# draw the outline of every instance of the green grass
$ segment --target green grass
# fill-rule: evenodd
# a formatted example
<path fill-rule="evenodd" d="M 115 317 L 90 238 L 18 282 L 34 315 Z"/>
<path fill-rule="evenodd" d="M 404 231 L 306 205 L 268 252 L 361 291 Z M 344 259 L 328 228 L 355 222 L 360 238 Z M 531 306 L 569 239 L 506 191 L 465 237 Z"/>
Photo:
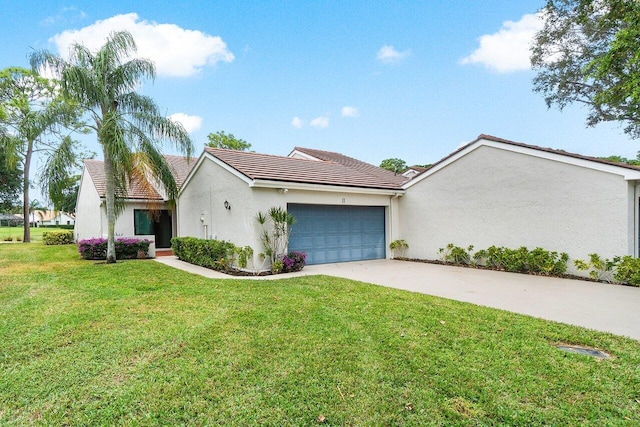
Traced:
<path fill-rule="evenodd" d="M 0 227 L 0 242 L 4 242 L 6 238 L 11 237 L 13 242 L 17 242 L 18 238 L 22 239 L 24 234 L 23 227 L 8 227 Z M 43 232 L 50 231 L 69 231 L 59 228 L 31 227 L 30 231 L 31 237 L 31 242 L 42 242 L 42 236 Z"/>
<path fill-rule="evenodd" d="M 32 245 L 0 245 L 0 425 L 316 425 L 319 414 L 327 418 L 323 425 L 472 425 L 636 425 L 640 417 L 640 343 L 629 339 L 453 301 L 324 276 L 267 281 L 211 280 L 169 268 L 151 260 L 121 262 L 109 265 L 80 260 L 74 246 Z M 594 346 L 615 355 L 613 359 L 603 360 L 562 352 L 552 346 L 557 341 Z"/>

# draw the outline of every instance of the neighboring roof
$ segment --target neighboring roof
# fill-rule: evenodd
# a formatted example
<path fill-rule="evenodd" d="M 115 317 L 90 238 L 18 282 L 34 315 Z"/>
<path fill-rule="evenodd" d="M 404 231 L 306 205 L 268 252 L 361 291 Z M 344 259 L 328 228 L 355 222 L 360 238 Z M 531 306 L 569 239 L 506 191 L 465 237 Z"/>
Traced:
<path fill-rule="evenodd" d="M 23 220 L 22 216 L 14 214 L 6 214 L 0 213 L 0 220 L 20 221 L 24 221 Z"/>
<path fill-rule="evenodd" d="M 334 162 L 362 172 L 368 174 L 381 177 L 383 179 L 398 183 L 400 185 L 407 181 L 407 177 L 401 175 L 385 169 L 372 165 L 336 152 L 325 151 L 300 147 L 295 147 L 292 153 L 296 151 L 303 153 L 320 160 L 325 161 Z"/>
<path fill-rule="evenodd" d="M 164 156 L 173 172 L 178 188 L 182 185 L 191 169 L 195 164 L 197 159 L 192 158 L 188 161 L 188 157 L 168 155 Z M 126 198 L 130 199 L 151 200 L 163 200 L 163 198 L 157 190 L 146 182 L 135 181 L 129 183 Z M 84 163 L 87 170 L 92 179 L 100 198 L 105 197 L 106 189 L 106 181 L 104 171 L 104 162 L 100 160 L 85 160 Z"/>
<path fill-rule="evenodd" d="M 215 157 L 248 178 L 254 180 L 262 180 L 353 187 L 393 190 L 401 190 L 400 185 L 407 180 L 403 177 L 380 172 L 380 168 L 344 156 L 327 160 L 320 161 L 231 150 L 205 147 L 205 152 Z M 321 152 L 332 154 L 338 153 Z"/>
<path fill-rule="evenodd" d="M 49 210 L 35 210 L 34 213 L 39 217 L 39 221 L 45 222 L 46 221 L 51 221 L 64 215 L 74 219 L 76 215 L 61 211 Z"/>
<path fill-rule="evenodd" d="M 616 170 L 609 167 L 611 166 L 634 172 L 624 173 L 626 179 L 640 179 L 640 167 L 627 164 L 610 161 L 569 152 L 563 150 L 541 147 L 508 140 L 485 134 L 480 134 L 476 139 L 456 150 L 432 165 L 428 170 L 417 175 L 402 187 L 406 189 L 455 160 L 460 156 L 477 144 L 486 145 L 493 143 L 505 144 L 516 148 L 514 150 L 521 149 L 539 151 L 542 158 L 547 153 L 553 155 L 566 157 L 568 163 L 580 164 L 583 166 L 593 163 L 591 167 L 612 172 Z"/>

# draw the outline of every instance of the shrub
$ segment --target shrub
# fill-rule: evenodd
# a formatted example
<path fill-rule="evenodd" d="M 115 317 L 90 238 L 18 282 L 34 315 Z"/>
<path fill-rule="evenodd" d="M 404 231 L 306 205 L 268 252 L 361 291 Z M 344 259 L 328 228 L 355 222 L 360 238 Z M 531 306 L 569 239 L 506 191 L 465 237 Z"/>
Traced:
<path fill-rule="evenodd" d="M 47 231 L 42 233 L 43 239 L 43 243 L 46 245 L 59 245 L 74 244 L 74 238 L 73 231 Z"/>
<path fill-rule="evenodd" d="M 236 253 L 236 247 L 233 243 L 225 241 L 200 239 L 192 237 L 174 237 L 171 241 L 172 248 L 174 253 L 179 259 L 189 263 L 217 270 L 224 270 L 228 268 L 231 261 L 234 257 Z"/>
<path fill-rule="evenodd" d="M 146 257 L 150 245 L 150 241 L 146 239 L 126 238 L 119 238 L 115 240 L 116 259 L 133 259 L 138 258 L 138 252 L 143 251 Z M 107 245 L 107 239 L 103 238 L 83 239 L 78 244 L 78 250 L 83 259 L 92 260 L 102 260 L 106 259 Z"/>
<path fill-rule="evenodd" d="M 478 250 L 471 258 L 471 253 L 474 247 L 470 246 L 466 249 L 449 243 L 446 248 L 439 249 L 444 261 L 456 264 L 463 264 L 467 265 L 475 263 L 489 268 L 511 272 L 525 273 L 547 275 L 561 275 L 566 272 L 569 259 L 568 254 L 551 251 L 538 247 L 530 251 L 524 246 L 514 249 L 503 247 L 490 246 L 489 248 Z"/>
<path fill-rule="evenodd" d="M 586 262 L 582 260 L 574 260 L 574 265 L 578 270 L 583 271 L 589 270 L 589 277 L 595 280 L 604 281 L 611 283 L 615 282 L 614 274 L 614 270 L 620 259 L 620 257 L 615 257 L 612 259 L 602 259 L 597 253 L 589 254 L 590 260 Z"/>
<path fill-rule="evenodd" d="M 395 240 L 389 244 L 389 248 L 395 253 L 397 251 L 399 257 L 403 257 L 404 255 L 405 250 L 409 247 L 405 240 Z"/>
<path fill-rule="evenodd" d="M 449 263 L 457 264 L 470 265 L 472 260 L 471 253 L 474 247 L 471 245 L 466 249 L 462 247 L 456 246 L 452 243 L 450 243 L 444 248 L 440 248 L 438 252 L 442 254 L 442 260 Z"/>
<path fill-rule="evenodd" d="M 635 258 L 631 256 L 622 256 L 617 265 L 615 275 L 614 273 L 614 278 L 620 282 L 635 286 L 640 286 L 640 258 Z"/>
<path fill-rule="evenodd" d="M 306 263 L 306 253 L 300 252 L 295 252 L 291 251 L 288 255 L 285 255 L 282 259 L 283 266 L 282 267 L 281 272 L 285 273 L 288 272 L 294 272 L 302 270 Z"/>

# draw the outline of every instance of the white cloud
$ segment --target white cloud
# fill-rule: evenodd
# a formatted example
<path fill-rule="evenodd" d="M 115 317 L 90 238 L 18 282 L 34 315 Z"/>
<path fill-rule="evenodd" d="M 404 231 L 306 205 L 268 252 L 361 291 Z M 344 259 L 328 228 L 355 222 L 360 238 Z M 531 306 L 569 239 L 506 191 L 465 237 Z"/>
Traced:
<path fill-rule="evenodd" d="M 526 14 L 518 22 L 510 21 L 504 22 L 502 27 L 497 33 L 484 35 L 479 38 L 480 46 L 470 55 L 461 60 L 461 64 L 482 64 L 486 67 L 496 72 L 503 73 L 530 69 L 530 49 L 535 33 L 542 29 L 543 21 L 538 14 Z"/>
<path fill-rule="evenodd" d="M 302 128 L 304 126 L 304 122 L 297 116 L 293 118 L 291 122 L 291 126 L 298 129 Z"/>
<path fill-rule="evenodd" d="M 83 11 L 72 6 L 73 7 L 66 7 L 62 8 L 60 12 L 55 15 L 49 16 L 40 22 L 42 25 L 49 26 L 57 24 L 66 24 L 70 22 L 78 21 L 86 18 L 86 13 Z"/>
<path fill-rule="evenodd" d="M 341 112 L 342 117 L 357 117 L 359 116 L 359 112 L 357 108 L 355 107 L 347 106 L 343 106 Z"/>
<path fill-rule="evenodd" d="M 232 62 L 235 57 L 227 48 L 226 44 L 220 37 L 208 35 L 199 31 L 183 29 L 173 24 L 160 24 L 140 19 L 136 13 L 128 13 L 114 16 L 78 30 L 68 30 L 54 36 L 50 39 L 56 46 L 61 55 L 67 55 L 69 47 L 74 42 L 82 43 L 91 50 L 95 51 L 103 45 L 106 38 L 111 31 L 127 30 L 132 34 L 137 44 L 139 56 L 154 61 L 159 76 L 187 77 L 197 73 L 205 66 L 215 64 L 219 62 Z"/>
<path fill-rule="evenodd" d="M 175 113 L 169 116 L 172 121 L 176 122 L 181 123 L 187 132 L 190 133 L 194 132 L 200 129 L 202 124 L 202 117 L 198 116 L 194 116 L 183 113 Z"/>
<path fill-rule="evenodd" d="M 329 125 L 329 118 L 325 116 L 320 116 L 310 121 L 310 126 L 315 127 L 319 129 L 327 128 Z"/>
<path fill-rule="evenodd" d="M 398 63 L 403 59 L 411 54 L 411 50 L 406 50 L 402 52 L 397 51 L 393 46 L 389 45 L 383 45 L 377 53 L 377 59 L 383 63 L 387 64 Z"/>

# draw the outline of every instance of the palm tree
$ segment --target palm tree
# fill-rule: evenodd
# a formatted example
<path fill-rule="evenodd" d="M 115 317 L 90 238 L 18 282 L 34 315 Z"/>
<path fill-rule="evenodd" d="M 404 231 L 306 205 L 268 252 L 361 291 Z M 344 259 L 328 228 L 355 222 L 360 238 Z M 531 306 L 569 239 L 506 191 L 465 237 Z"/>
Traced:
<path fill-rule="evenodd" d="M 59 77 L 63 93 L 85 110 L 91 119 L 90 127 L 95 131 L 104 155 L 105 191 L 108 227 L 107 263 L 116 262 L 114 231 L 115 221 L 123 206 L 115 201 L 126 196 L 127 183 L 135 177 L 148 172 L 162 183 L 170 199 L 177 195 L 177 187 L 169 166 L 160 151 L 163 141 L 170 141 L 189 157 L 194 147 L 183 126 L 163 116 L 153 100 L 136 92 L 144 78 L 155 79 L 155 65 L 151 61 L 143 59 L 131 59 L 137 50 L 134 39 L 128 31 L 111 33 L 102 47 L 94 53 L 80 43 L 71 45 L 69 60 L 65 60 L 46 51 L 35 52 L 31 57 L 31 64 L 34 69 L 49 69 Z"/>

